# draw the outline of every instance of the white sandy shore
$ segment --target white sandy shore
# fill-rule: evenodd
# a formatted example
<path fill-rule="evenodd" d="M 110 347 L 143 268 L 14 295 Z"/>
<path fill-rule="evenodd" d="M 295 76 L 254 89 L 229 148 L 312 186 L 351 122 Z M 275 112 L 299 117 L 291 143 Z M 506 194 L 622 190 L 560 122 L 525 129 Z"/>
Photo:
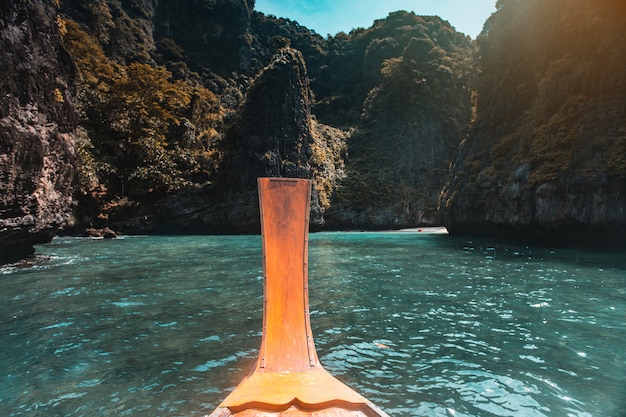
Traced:
<path fill-rule="evenodd" d="M 448 232 L 446 228 L 442 226 L 437 226 L 439 227 L 427 227 L 411 228 L 396 230 L 399 232 L 413 232 L 413 233 L 417 232 L 421 233 L 438 234 L 448 234 Z"/>

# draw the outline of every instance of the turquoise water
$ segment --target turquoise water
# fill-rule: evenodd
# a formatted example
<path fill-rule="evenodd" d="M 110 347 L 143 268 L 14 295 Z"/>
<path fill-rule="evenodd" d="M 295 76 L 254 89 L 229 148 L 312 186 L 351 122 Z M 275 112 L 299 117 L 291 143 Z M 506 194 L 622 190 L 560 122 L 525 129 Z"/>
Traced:
<path fill-rule="evenodd" d="M 326 369 L 394 416 L 581 416 L 624 417 L 626 413 L 626 255 L 624 250 L 526 247 L 426 233 L 316 233 L 310 239 L 310 276 L 311 320 L 319 356 Z M 202 416 L 210 413 L 253 365 L 260 341 L 262 288 L 261 245 L 260 236 L 198 236 L 190 237 L 127 237 L 116 240 L 62 238 L 37 248 L 38 259 L 33 265 L 0 268 L 0 416 Z"/>

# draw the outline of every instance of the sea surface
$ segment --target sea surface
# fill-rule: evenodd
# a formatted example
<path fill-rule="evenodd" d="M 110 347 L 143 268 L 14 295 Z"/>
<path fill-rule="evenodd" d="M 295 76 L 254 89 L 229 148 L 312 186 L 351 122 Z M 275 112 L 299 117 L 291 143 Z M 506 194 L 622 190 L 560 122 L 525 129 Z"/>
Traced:
<path fill-rule="evenodd" d="M 401 232 L 359 233 L 311 233 L 309 260 L 311 321 L 319 357 L 326 369 L 393 416 L 576 416 L 625 417 L 626 411 L 626 252 L 622 249 L 608 249 L 518 246 L 491 240 L 459 238 L 437 233 Z M 209 414 L 252 367 L 260 344 L 262 312 L 262 257 L 260 236 L 128 237 L 112 240 L 57 238 L 50 244 L 37 247 L 37 259 L 31 263 L 0 268 L 0 416 L 203 416 Z"/>

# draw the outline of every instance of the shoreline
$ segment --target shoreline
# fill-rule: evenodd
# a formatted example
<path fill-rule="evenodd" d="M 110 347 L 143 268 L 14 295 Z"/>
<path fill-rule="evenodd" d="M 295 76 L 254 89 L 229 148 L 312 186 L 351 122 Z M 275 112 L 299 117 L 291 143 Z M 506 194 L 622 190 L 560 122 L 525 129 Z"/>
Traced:
<path fill-rule="evenodd" d="M 394 231 L 401 232 L 419 233 L 432 234 L 450 234 L 445 226 L 431 226 L 429 227 L 425 227 L 409 228 L 396 230 Z"/>

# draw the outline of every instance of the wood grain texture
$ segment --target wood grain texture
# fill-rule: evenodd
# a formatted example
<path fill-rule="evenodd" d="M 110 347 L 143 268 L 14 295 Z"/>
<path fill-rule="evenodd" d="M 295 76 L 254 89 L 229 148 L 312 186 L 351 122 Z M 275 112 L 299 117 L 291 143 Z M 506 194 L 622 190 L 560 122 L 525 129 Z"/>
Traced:
<path fill-rule="evenodd" d="M 245 378 L 209 417 L 248 416 L 347 416 L 374 417 L 387 415 L 359 394 L 328 373 L 322 366 L 316 353 L 309 318 L 308 281 L 308 233 L 311 187 L 311 180 L 284 178 L 258 178 L 263 248 L 264 288 L 264 307 L 262 340 L 258 359 L 250 375 Z"/>

